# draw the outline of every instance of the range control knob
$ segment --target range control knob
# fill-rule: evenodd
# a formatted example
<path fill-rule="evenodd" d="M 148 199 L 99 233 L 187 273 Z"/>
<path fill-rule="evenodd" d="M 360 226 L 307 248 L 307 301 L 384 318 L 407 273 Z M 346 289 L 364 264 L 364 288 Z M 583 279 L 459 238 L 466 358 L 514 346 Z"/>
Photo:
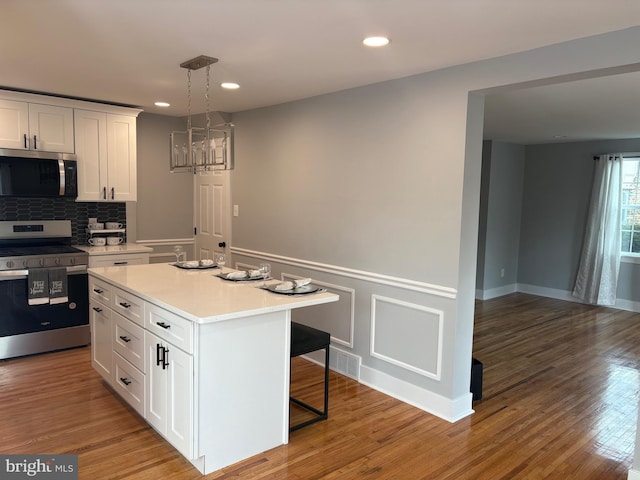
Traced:
<path fill-rule="evenodd" d="M 6 262 L 6 267 L 10 269 L 13 268 L 14 264 L 14 262 L 10 260 Z"/>
<path fill-rule="evenodd" d="M 44 267 L 45 265 L 45 259 L 43 258 L 41 258 L 38 260 L 39 266 Z"/>
<path fill-rule="evenodd" d="M 58 266 L 59 264 L 60 266 L 60 260 L 59 258 L 55 258 L 54 261 L 54 265 Z"/>

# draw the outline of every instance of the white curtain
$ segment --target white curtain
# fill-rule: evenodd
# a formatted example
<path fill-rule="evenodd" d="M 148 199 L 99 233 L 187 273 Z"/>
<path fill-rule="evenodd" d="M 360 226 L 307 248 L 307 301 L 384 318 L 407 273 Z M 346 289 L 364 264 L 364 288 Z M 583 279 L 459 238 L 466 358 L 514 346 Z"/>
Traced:
<path fill-rule="evenodd" d="M 596 168 L 592 190 L 587 226 L 579 268 L 573 293 L 574 296 L 588 303 L 600 305 L 615 305 L 620 260 L 621 242 L 621 193 L 622 171 L 622 156 L 617 154 L 609 154 L 596 157 Z"/>

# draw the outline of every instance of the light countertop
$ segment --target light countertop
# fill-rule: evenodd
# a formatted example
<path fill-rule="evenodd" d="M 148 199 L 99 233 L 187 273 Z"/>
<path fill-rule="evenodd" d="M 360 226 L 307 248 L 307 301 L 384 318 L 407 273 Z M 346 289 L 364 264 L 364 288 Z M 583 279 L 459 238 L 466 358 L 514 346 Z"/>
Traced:
<path fill-rule="evenodd" d="M 127 243 L 118 245 L 110 246 L 109 245 L 101 246 L 74 245 L 74 247 L 89 253 L 89 255 L 111 255 L 120 254 L 143 253 L 149 253 L 153 251 L 153 248 L 132 243 Z"/>
<path fill-rule="evenodd" d="M 169 263 L 155 263 L 157 264 L 133 265 L 122 267 L 103 267 L 89 268 L 89 274 L 114 285 L 147 301 L 197 323 L 207 323 L 320 304 L 338 301 L 338 295 L 331 293 L 324 293 L 301 296 L 280 295 L 259 288 L 263 281 L 239 282 L 228 281 L 216 277 L 220 272 L 219 268 L 191 270 L 181 269 Z M 233 270 L 223 267 L 222 271 L 226 273 Z M 272 280 L 268 283 L 278 283 L 278 280 Z"/>

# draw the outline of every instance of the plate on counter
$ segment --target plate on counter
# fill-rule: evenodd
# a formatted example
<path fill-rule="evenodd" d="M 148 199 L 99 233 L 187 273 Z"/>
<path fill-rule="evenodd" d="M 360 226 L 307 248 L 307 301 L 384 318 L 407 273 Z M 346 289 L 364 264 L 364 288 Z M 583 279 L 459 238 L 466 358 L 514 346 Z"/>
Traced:
<path fill-rule="evenodd" d="M 312 285 L 309 284 L 294 288 L 287 290 L 276 290 L 277 285 L 271 285 L 264 288 L 269 291 L 277 294 L 286 295 L 303 295 L 317 293 L 322 293 L 325 289 Z"/>
<path fill-rule="evenodd" d="M 208 269 L 219 268 L 218 266 L 214 264 L 208 265 L 201 265 L 198 263 L 181 262 L 179 263 L 173 263 L 172 265 L 182 269 Z"/>
<path fill-rule="evenodd" d="M 221 273 L 216 275 L 215 276 L 224 280 L 236 282 L 243 282 L 250 281 L 263 280 L 263 275 L 251 277 L 247 276 L 242 278 L 228 278 L 226 274 Z"/>

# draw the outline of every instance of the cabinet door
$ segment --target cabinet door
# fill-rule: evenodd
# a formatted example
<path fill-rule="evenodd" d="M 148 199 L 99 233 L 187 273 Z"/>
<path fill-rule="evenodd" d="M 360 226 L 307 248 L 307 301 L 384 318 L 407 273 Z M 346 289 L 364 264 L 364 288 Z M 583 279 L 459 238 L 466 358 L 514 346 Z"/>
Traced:
<path fill-rule="evenodd" d="M 107 199 L 113 201 L 136 201 L 137 197 L 136 156 L 136 117 L 108 114 L 107 119 L 108 161 L 108 172 Z"/>
<path fill-rule="evenodd" d="M 27 149 L 26 138 L 29 134 L 28 129 L 28 104 L 24 102 L 5 100 L 0 99 L 0 148 Z"/>
<path fill-rule="evenodd" d="M 193 390 L 194 386 L 193 375 L 193 357 L 179 349 L 169 344 L 168 361 L 168 380 L 167 423 L 166 438 L 176 449 L 188 458 L 193 458 L 193 443 L 192 439 L 193 425 Z"/>
<path fill-rule="evenodd" d="M 110 309 L 97 302 L 90 301 L 90 311 L 92 366 L 104 379 L 110 383 L 112 382 L 112 336 L 111 313 Z"/>
<path fill-rule="evenodd" d="M 95 201 L 106 200 L 107 182 L 107 117 L 106 113 L 81 110 L 75 110 L 74 114 L 76 155 L 78 159 L 78 194 L 77 201 Z"/>
<path fill-rule="evenodd" d="M 163 434 L 166 432 L 167 419 L 167 389 L 168 377 L 166 367 L 164 369 L 161 361 L 162 357 L 161 349 L 167 344 L 154 335 L 145 331 L 146 364 L 147 368 L 145 378 L 145 407 L 146 421 Z"/>
<path fill-rule="evenodd" d="M 29 129 L 30 149 L 54 152 L 70 153 L 74 153 L 74 135 L 73 108 L 38 104 L 29 104 Z"/>

